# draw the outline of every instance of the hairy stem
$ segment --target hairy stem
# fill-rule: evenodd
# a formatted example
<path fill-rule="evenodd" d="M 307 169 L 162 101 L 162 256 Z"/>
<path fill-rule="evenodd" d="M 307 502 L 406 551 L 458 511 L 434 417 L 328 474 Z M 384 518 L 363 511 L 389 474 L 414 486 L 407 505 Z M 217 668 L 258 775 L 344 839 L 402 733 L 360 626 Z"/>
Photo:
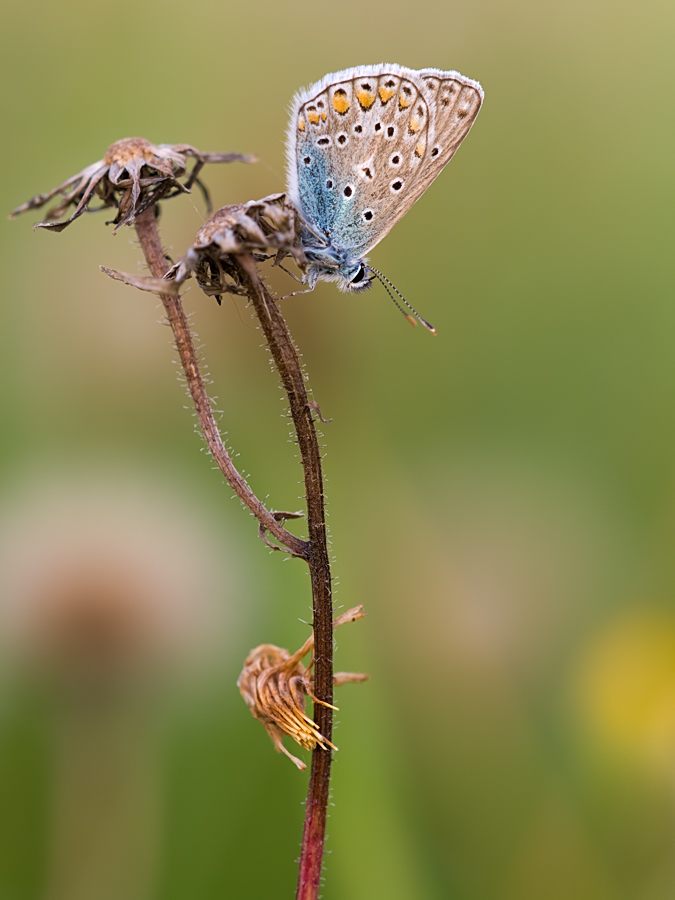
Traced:
<path fill-rule="evenodd" d="M 288 398 L 301 456 L 305 484 L 309 538 L 309 552 L 307 559 L 310 570 L 313 599 L 313 623 L 315 642 L 315 661 L 314 690 L 318 699 L 332 704 L 333 696 L 333 634 L 331 576 L 327 546 L 321 456 L 300 362 L 290 334 L 280 311 L 258 276 L 253 258 L 241 255 L 236 264 L 241 278 L 257 314 Z M 298 885 L 296 900 L 315 900 L 318 896 L 323 854 L 330 778 L 331 752 L 317 746 L 313 752 L 304 825 Z M 332 710 L 319 704 L 314 704 L 314 718 L 322 735 L 330 741 L 332 736 Z"/>
<path fill-rule="evenodd" d="M 313 601 L 313 624 L 315 644 L 314 692 L 319 700 L 332 704 L 333 694 L 333 636 L 331 574 L 327 547 L 321 455 L 300 361 L 282 314 L 258 276 L 254 261 L 248 254 L 235 258 L 235 265 L 260 322 L 288 399 L 300 451 L 304 475 L 309 539 L 305 542 L 291 534 L 257 498 L 236 469 L 223 443 L 204 385 L 188 322 L 179 297 L 160 294 L 172 330 L 188 385 L 208 447 L 230 486 L 257 518 L 262 528 L 268 531 L 290 552 L 306 560 L 310 570 Z M 317 746 L 313 751 L 304 826 L 296 900 L 317 900 L 323 856 L 330 779 L 331 753 Z M 149 209 L 138 217 L 135 224 L 141 246 L 152 275 L 160 279 L 169 268 L 161 245 L 154 210 Z M 332 709 L 315 703 L 314 717 L 321 734 L 329 740 L 332 736 Z"/>
<path fill-rule="evenodd" d="M 160 294 L 175 341 L 188 386 L 208 448 L 231 488 L 254 515 L 264 529 L 268 531 L 287 549 L 294 555 L 307 559 L 309 554 L 308 542 L 303 541 L 289 532 L 274 515 L 256 496 L 236 468 L 223 443 L 204 384 L 188 321 L 179 297 L 168 294 Z M 155 278 L 162 278 L 169 268 L 160 240 L 154 209 L 150 208 L 136 218 L 135 227 L 146 261 Z"/>

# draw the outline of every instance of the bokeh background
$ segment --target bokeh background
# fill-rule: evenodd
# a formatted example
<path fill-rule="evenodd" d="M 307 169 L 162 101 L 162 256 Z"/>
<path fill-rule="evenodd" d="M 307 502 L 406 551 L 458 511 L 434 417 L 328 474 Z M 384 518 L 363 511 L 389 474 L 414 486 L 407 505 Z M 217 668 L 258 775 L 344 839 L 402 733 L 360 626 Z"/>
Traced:
<path fill-rule="evenodd" d="M 365 604 L 370 617 L 338 633 L 338 668 L 371 672 L 371 682 L 341 689 L 324 898 L 328 900 L 663 900 L 675 896 L 675 278 L 672 249 L 675 7 L 666 0 L 513 0 L 431 0 L 328 4 L 121 0 L 114 3 L 36 0 L 3 6 L 1 34 L 2 208 L 8 210 L 100 158 L 111 141 L 132 135 L 260 156 L 257 166 L 210 167 L 205 176 L 217 205 L 258 198 L 284 187 L 283 140 L 291 95 L 330 71 L 389 59 L 411 67 L 454 68 L 483 83 L 487 99 L 474 128 L 449 168 L 371 257 L 438 329 L 438 338 L 408 327 L 379 287 L 360 297 L 341 296 L 331 284 L 283 303 L 323 413 L 328 501 L 339 605 Z M 60 235 L 31 231 L 31 217 L 0 222 L 3 289 L 0 365 L 0 900 L 161 900 L 293 897 L 306 782 L 251 717 L 234 686 L 243 659 L 258 642 L 296 648 L 308 634 L 309 584 L 301 564 L 269 553 L 202 450 L 155 299 L 104 278 L 98 265 L 142 272 L 132 230 L 112 235 L 104 213 L 85 217 Z M 193 288 L 185 298 L 205 352 L 227 435 L 255 489 L 277 508 L 299 508 L 301 475 L 279 390 L 249 312 L 239 298 L 217 306 Z M 170 253 L 179 258 L 204 219 L 198 195 L 166 204 L 161 225 Z M 283 294 L 294 286 L 276 272 L 270 282 Z"/>

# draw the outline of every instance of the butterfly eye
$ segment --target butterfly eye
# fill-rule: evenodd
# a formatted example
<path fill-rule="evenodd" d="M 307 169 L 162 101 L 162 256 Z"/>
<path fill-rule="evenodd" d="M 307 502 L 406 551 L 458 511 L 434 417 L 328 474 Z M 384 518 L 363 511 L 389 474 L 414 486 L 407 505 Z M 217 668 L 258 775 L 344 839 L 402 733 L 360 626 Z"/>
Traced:
<path fill-rule="evenodd" d="M 362 264 L 354 277 L 350 283 L 353 284 L 358 284 L 363 281 L 366 272 L 366 268 Z"/>

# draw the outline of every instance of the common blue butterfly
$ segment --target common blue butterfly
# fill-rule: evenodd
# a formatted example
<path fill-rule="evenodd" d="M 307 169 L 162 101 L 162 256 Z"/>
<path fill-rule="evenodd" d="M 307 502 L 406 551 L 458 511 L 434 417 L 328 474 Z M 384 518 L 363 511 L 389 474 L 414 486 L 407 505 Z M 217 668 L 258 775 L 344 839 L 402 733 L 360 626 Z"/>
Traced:
<path fill-rule="evenodd" d="M 367 263 L 366 255 L 381 240 L 417 200 L 448 163 L 473 125 L 483 100 L 483 90 L 478 83 L 452 71 L 433 69 L 413 70 L 391 63 L 349 69 L 329 75 L 294 97 L 287 138 L 288 194 L 304 221 L 301 240 L 309 265 L 303 280 L 311 291 L 319 280 L 335 281 L 341 291 L 360 292 L 372 286 L 370 272 L 381 275 Z"/>

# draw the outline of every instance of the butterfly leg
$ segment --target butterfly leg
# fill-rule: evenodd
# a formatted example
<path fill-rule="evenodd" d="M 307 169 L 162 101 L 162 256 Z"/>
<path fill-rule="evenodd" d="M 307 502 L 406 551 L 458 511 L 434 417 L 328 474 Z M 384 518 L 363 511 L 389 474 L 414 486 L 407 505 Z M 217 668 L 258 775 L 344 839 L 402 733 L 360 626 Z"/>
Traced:
<path fill-rule="evenodd" d="M 287 298 L 312 292 L 317 284 L 314 284 L 305 290 L 292 292 L 292 293 L 278 297 L 279 301 Z M 287 269 L 280 263 L 276 263 L 275 265 L 291 277 L 297 282 L 301 284 L 305 283 L 303 280 Z"/>
<path fill-rule="evenodd" d="M 314 285 L 304 290 L 296 291 L 278 298 L 280 300 L 313 292 L 316 285 Z"/>
<path fill-rule="evenodd" d="M 297 282 L 303 284 L 303 280 L 287 269 L 280 263 L 275 263 L 275 267 L 279 268 L 291 277 Z"/>

